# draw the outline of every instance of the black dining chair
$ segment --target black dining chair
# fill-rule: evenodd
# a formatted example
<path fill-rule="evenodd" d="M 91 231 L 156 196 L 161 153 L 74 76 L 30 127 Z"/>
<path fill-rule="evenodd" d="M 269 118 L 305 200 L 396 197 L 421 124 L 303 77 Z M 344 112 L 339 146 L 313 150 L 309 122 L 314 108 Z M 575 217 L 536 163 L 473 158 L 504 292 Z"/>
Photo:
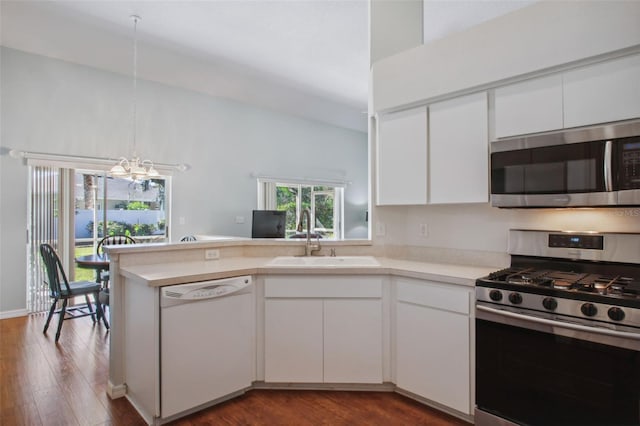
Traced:
<path fill-rule="evenodd" d="M 138 242 L 131 237 L 127 235 L 111 235 L 103 238 L 99 241 L 96 250 L 96 254 L 99 256 L 104 256 L 104 247 L 111 245 L 118 245 L 135 244 Z"/>
<path fill-rule="evenodd" d="M 137 244 L 137 241 L 128 235 L 111 235 L 103 238 L 99 241 L 96 250 L 96 254 L 101 257 L 104 256 L 104 246 L 118 245 Z M 109 271 L 104 272 L 100 272 L 100 280 L 102 284 L 102 287 L 99 294 L 99 302 L 102 306 L 103 312 L 109 304 Z"/>
<path fill-rule="evenodd" d="M 51 245 L 45 243 L 40 245 L 40 251 L 46 273 L 47 283 L 50 290 L 50 296 L 53 300 L 44 328 L 43 333 L 47 332 L 49 325 L 54 313 L 60 315 L 55 338 L 57 343 L 60 336 L 62 325 L 65 320 L 78 318 L 86 316 L 91 316 L 94 323 L 96 322 L 96 314 L 99 321 L 101 318 L 105 326 L 108 330 L 109 325 L 102 311 L 102 308 L 98 302 L 98 298 L 101 287 L 99 283 L 88 281 L 79 281 L 69 282 L 60 260 L 55 250 Z M 68 300 L 78 296 L 84 296 L 87 304 L 68 306 Z M 92 294 L 96 308 L 95 313 L 89 298 Z M 62 308 L 56 309 L 58 304 L 62 299 Z"/>

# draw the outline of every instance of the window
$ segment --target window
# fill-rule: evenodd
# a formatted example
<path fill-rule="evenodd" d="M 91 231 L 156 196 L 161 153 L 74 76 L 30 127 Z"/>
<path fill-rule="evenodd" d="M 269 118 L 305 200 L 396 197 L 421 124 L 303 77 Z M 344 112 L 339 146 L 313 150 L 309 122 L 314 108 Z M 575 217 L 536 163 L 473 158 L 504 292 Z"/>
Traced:
<path fill-rule="evenodd" d="M 74 207 L 75 211 L 74 224 L 74 236 L 75 256 L 95 253 L 98 241 L 107 235 L 127 235 L 142 243 L 168 241 L 166 221 L 167 214 L 165 201 L 166 197 L 167 179 L 162 177 L 141 181 L 108 176 L 103 172 L 87 170 L 76 170 L 74 176 Z M 94 270 L 75 268 L 75 280 L 93 280 Z"/>
<path fill-rule="evenodd" d="M 129 235 L 141 242 L 165 241 L 167 237 L 165 204 L 166 185 L 166 179 L 161 177 L 140 181 L 106 176 L 103 172 L 81 171 L 75 171 L 75 234 L 77 240 L 97 240 L 106 235 Z"/>
<path fill-rule="evenodd" d="M 326 239 L 341 239 L 343 234 L 343 188 L 338 186 L 289 182 L 269 182 L 259 181 L 259 209 L 287 211 L 286 232 L 286 238 L 292 238 L 299 234 L 296 229 L 301 213 L 305 209 L 309 210 L 311 219 L 311 233 L 317 234 Z M 303 233 L 306 234 L 306 223 L 303 223 Z"/>

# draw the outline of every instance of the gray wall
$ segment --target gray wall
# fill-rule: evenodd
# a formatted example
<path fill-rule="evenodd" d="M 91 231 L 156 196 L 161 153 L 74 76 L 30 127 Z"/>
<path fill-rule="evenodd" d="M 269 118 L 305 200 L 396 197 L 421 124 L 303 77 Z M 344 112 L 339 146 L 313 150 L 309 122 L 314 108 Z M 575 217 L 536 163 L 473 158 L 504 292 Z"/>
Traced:
<path fill-rule="evenodd" d="M 139 80 L 138 91 L 138 151 L 141 156 L 165 163 L 189 163 L 193 169 L 173 177 L 171 234 L 174 239 L 184 234 L 203 233 L 249 236 L 251 211 L 257 204 L 257 186 L 255 174 L 295 177 L 341 179 L 353 182 L 345 191 L 345 233 L 347 238 L 366 238 L 365 213 L 368 201 L 367 138 L 366 134 L 169 86 Z M 26 262 L 25 233 L 27 226 L 27 168 L 21 161 L 6 155 L 8 149 L 112 158 L 130 154 L 132 82 L 129 77 L 2 47 L 0 65 L 1 103 L 0 210 L 0 313 L 25 309 Z M 245 216 L 245 224 L 235 224 L 235 216 Z M 184 218 L 184 225 L 179 224 L 179 218 Z"/>
<path fill-rule="evenodd" d="M 386 0 L 371 0 L 369 4 L 370 34 L 370 63 L 372 64 L 379 60 L 420 45 L 423 41 L 423 0 L 415 0 L 392 1 Z"/>

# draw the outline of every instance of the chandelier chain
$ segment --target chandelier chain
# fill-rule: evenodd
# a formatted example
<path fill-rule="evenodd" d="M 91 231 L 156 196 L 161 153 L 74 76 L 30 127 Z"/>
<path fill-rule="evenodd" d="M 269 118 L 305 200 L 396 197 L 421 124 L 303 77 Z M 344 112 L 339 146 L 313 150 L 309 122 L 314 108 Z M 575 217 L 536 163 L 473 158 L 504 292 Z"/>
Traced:
<path fill-rule="evenodd" d="M 137 157 L 137 130 L 136 126 L 137 120 L 137 23 L 141 18 L 136 15 L 131 15 L 134 22 L 134 30 L 133 63 L 133 94 L 132 117 L 133 123 L 132 127 L 133 139 L 133 153 L 134 157 Z"/>
<path fill-rule="evenodd" d="M 144 179 L 148 179 L 159 175 L 155 169 L 152 161 L 147 159 L 143 160 L 138 156 L 137 149 L 137 77 L 138 73 L 137 64 L 137 49 L 138 45 L 137 34 L 137 23 L 141 18 L 136 15 L 130 15 L 134 22 L 133 59 L 133 73 L 132 108 L 132 140 L 133 156 L 130 160 L 125 157 L 121 157 L 115 165 L 111 168 L 110 172 L 112 176 L 121 177 L 127 177 L 135 180 Z"/>

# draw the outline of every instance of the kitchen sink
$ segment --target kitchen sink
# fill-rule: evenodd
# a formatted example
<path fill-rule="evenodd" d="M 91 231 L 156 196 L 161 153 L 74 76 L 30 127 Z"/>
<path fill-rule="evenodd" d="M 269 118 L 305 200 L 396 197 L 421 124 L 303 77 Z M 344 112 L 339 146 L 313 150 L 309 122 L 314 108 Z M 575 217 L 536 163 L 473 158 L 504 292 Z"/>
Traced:
<path fill-rule="evenodd" d="M 281 256 L 273 259 L 266 265 L 271 266 L 294 267 L 347 267 L 370 266 L 379 266 L 380 264 L 374 257 L 370 256 Z"/>

